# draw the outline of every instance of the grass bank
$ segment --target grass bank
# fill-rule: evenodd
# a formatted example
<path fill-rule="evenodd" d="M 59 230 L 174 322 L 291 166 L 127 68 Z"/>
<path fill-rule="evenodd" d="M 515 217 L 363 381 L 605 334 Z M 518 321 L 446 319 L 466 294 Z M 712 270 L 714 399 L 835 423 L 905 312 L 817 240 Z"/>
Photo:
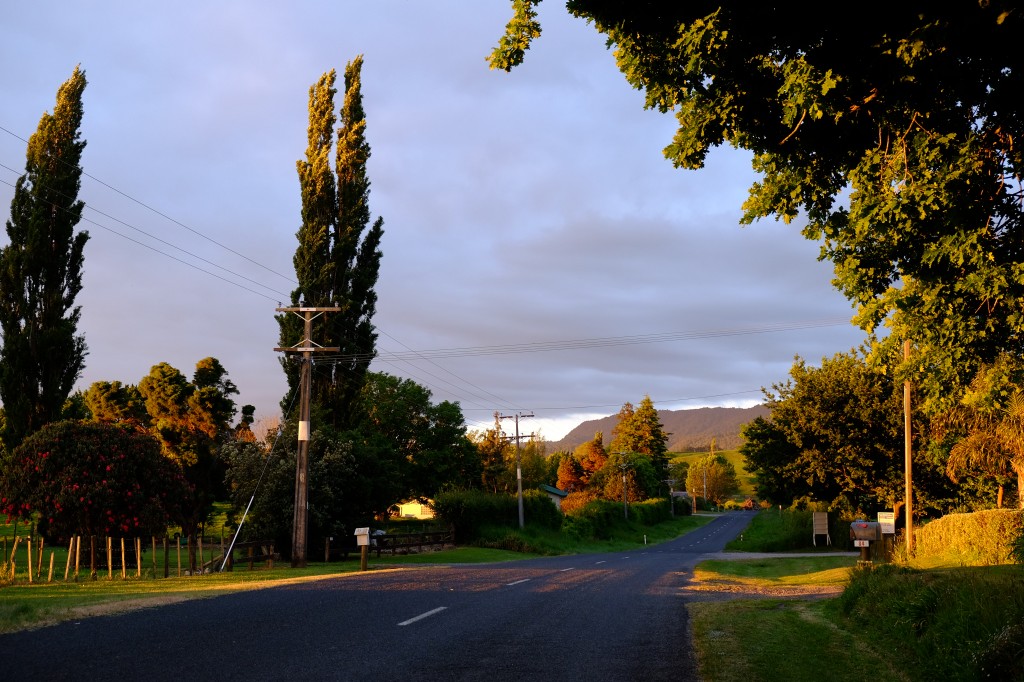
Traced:
<path fill-rule="evenodd" d="M 688 606 L 701 677 L 709 682 L 773 680 L 892 680 L 925 681 L 1024 680 L 1024 571 L 1020 565 L 965 566 L 963 552 L 917 556 L 910 565 L 878 564 L 868 568 L 849 568 L 853 559 L 821 557 L 702 562 L 695 572 L 696 591 L 718 593 L 699 595 Z M 746 531 L 741 542 L 792 549 L 785 537 L 795 537 L 792 523 L 776 514 L 776 521 L 763 514 L 757 519 L 769 521 Z M 821 598 L 826 586 L 843 589 L 834 598 Z M 771 598 L 781 592 L 789 599 Z"/>

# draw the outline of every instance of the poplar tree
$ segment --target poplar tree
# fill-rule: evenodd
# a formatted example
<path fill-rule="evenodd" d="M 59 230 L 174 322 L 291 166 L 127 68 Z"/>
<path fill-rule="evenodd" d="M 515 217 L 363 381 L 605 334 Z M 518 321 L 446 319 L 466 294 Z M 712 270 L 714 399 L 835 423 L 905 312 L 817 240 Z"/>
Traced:
<path fill-rule="evenodd" d="M 6 418 L 2 438 L 10 452 L 30 434 L 61 417 L 62 408 L 83 369 L 87 347 L 83 336 L 76 334 L 81 310 L 74 302 L 80 290 L 84 248 L 89 233 L 75 230 L 85 204 L 78 199 L 82 175 L 81 156 L 86 144 L 79 131 L 83 114 L 82 94 L 86 85 L 85 72 L 76 67 L 71 77 L 58 90 L 53 113 L 44 113 L 27 146 L 25 173 L 17 180 L 6 227 L 9 243 L 0 249 L 0 332 L 3 336 L 0 351 L 0 394 Z"/>
<path fill-rule="evenodd" d="M 371 149 L 365 137 L 366 121 L 361 103 L 361 55 L 345 66 L 344 98 L 340 111 L 340 128 L 335 132 L 334 102 L 336 74 L 334 70 L 322 75 L 309 91 L 309 120 L 306 159 L 296 162 L 302 196 L 302 223 L 297 234 L 299 244 L 293 260 L 299 285 L 292 293 L 291 306 L 323 307 L 336 306 L 342 310 L 317 319 L 314 329 L 315 341 L 322 346 L 340 348 L 339 356 L 313 373 L 312 396 L 316 418 L 342 430 L 359 423 L 358 405 L 369 364 L 375 354 L 376 333 L 372 321 L 376 305 L 375 286 L 378 278 L 383 221 L 380 217 L 372 222 L 368 205 L 370 184 L 365 168 Z M 293 315 L 279 315 L 282 347 L 294 345 L 302 336 L 302 321 Z M 286 357 L 283 361 L 290 391 L 281 404 L 287 412 L 299 384 L 299 368 Z M 330 166 L 332 148 L 334 152 L 334 169 Z"/>

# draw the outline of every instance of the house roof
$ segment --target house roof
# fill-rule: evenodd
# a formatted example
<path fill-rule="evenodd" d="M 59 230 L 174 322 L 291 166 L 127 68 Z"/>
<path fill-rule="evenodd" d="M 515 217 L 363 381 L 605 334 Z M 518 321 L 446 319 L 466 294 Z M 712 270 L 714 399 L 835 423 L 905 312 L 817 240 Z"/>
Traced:
<path fill-rule="evenodd" d="M 551 494 L 561 497 L 565 498 L 568 494 L 567 492 L 546 484 L 541 484 L 538 488 L 545 492 Z"/>

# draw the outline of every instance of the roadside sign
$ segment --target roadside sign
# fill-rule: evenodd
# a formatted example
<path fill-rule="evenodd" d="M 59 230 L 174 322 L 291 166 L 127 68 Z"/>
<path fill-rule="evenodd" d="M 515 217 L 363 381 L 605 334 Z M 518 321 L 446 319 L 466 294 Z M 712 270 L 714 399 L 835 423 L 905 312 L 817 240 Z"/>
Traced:
<path fill-rule="evenodd" d="M 878 522 L 881 528 L 881 534 L 895 534 L 895 516 L 894 512 L 878 512 Z"/>

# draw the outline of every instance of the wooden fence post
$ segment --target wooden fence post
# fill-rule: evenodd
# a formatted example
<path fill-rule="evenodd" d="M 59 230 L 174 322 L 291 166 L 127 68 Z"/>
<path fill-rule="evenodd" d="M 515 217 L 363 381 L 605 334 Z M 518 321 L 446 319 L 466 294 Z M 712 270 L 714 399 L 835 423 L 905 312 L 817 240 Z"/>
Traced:
<path fill-rule="evenodd" d="M 179 534 L 176 540 L 177 544 L 177 577 L 181 577 L 181 539 Z"/>
<path fill-rule="evenodd" d="M 37 556 L 38 556 L 37 563 L 37 568 L 36 572 L 37 576 L 41 576 L 42 559 L 44 550 L 44 539 L 41 535 L 39 539 L 39 544 Z"/>
<path fill-rule="evenodd" d="M 73 535 L 69 542 L 69 546 L 68 551 L 65 572 L 64 577 L 64 581 L 67 582 L 69 578 L 71 562 L 72 557 L 74 548 L 75 540 Z"/>
<path fill-rule="evenodd" d="M 156 540 L 155 536 L 151 536 L 152 548 L 152 561 L 153 579 L 157 579 L 157 549 Z"/>
<path fill-rule="evenodd" d="M 74 581 L 78 583 L 78 579 L 80 568 L 81 538 L 79 534 L 78 536 L 75 536 L 75 564 Z"/>
<path fill-rule="evenodd" d="M 52 582 L 53 577 L 54 559 L 54 552 L 52 549 L 50 555 L 49 570 L 47 582 Z"/>
<path fill-rule="evenodd" d="M 29 537 L 27 547 L 27 567 L 28 581 L 31 585 L 33 582 L 33 557 L 32 552 L 34 540 L 30 535 Z"/>
<path fill-rule="evenodd" d="M 164 556 L 164 573 L 163 577 L 168 579 L 169 575 L 169 540 L 165 533 L 163 540 Z"/>
<path fill-rule="evenodd" d="M 108 535 L 106 538 L 106 549 L 108 572 L 108 580 L 113 580 L 113 551 L 112 538 Z"/>
<path fill-rule="evenodd" d="M 122 580 L 126 580 L 126 559 L 125 542 L 125 538 L 120 538 L 121 556 L 121 576 Z"/>

